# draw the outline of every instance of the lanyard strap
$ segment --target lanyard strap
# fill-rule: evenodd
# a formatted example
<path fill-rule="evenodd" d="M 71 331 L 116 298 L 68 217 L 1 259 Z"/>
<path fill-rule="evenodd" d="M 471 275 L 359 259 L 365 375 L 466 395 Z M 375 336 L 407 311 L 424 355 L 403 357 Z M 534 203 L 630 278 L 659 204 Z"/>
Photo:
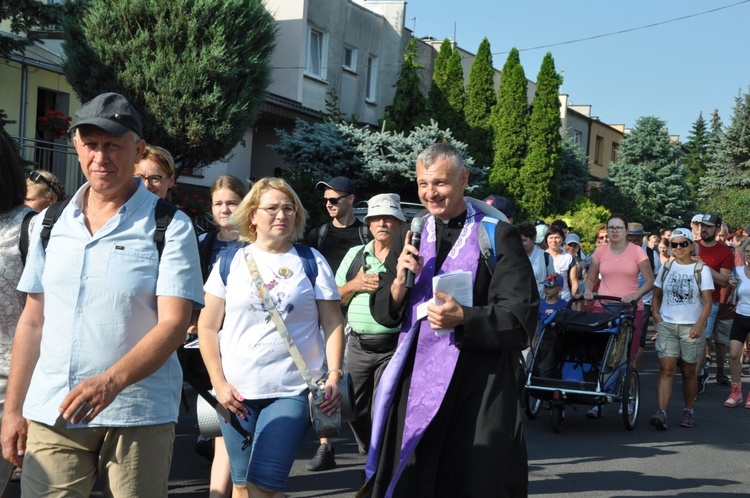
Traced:
<path fill-rule="evenodd" d="M 250 274 L 262 300 L 264 309 L 269 315 L 289 352 L 295 364 L 312 393 L 319 389 L 312 378 L 312 376 L 302 356 L 292 338 L 289 334 L 288 330 L 278 310 L 272 300 L 265 286 L 249 246 L 243 251 Z"/>

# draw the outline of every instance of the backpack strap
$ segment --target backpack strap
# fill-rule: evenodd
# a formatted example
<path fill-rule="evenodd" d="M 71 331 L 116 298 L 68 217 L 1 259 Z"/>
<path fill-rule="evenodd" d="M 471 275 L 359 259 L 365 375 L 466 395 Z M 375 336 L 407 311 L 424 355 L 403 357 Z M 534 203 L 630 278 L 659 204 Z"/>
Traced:
<path fill-rule="evenodd" d="M 206 234 L 206 235 L 199 243 L 199 251 L 200 265 L 204 283 L 207 279 L 209 275 L 209 268 L 214 245 L 220 230 L 212 230 Z"/>
<path fill-rule="evenodd" d="M 43 249 L 45 251 L 51 236 L 51 232 L 54 225 L 60 217 L 63 211 L 72 198 L 69 198 L 63 201 L 59 201 L 53 204 L 48 207 L 42 222 L 43 227 L 41 231 L 40 237 Z"/>
<path fill-rule="evenodd" d="M 702 283 L 702 271 L 704 266 L 704 262 L 702 261 L 698 261 L 695 266 L 694 269 L 694 276 L 698 286 L 699 292 L 702 291 L 701 285 Z"/>
<path fill-rule="evenodd" d="M 551 260 L 551 255 L 545 251 L 542 251 L 544 256 L 545 264 L 545 271 L 549 277 L 549 273 L 546 272 L 549 268 L 550 264 L 553 264 Z"/>
<path fill-rule="evenodd" d="M 652 248 L 648 247 L 646 247 L 646 252 L 651 266 L 652 272 L 655 270 L 655 252 Z"/>
<path fill-rule="evenodd" d="M 154 212 L 156 227 L 154 238 L 159 258 L 161 257 L 164 247 L 166 231 L 174 216 L 178 208 L 168 201 L 162 199 L 158 199 Z M 72 199 L 72 197 L 65 200 L 54 203 L 48 207 L 42 222 L 43 226 L 41 232 L 40 237 L 44 251 L 50 239 L 53 226 L 57 222 L 65 208 Z"/>
<path fill-rule="evenodd" d="M 294 245 L 301 259 L 306 275 L 314 288 L 318 273 L 317 263 L 311 249 L 307 245 L 294 243 Z M 220 276 L 224 285 L 226 286 L 232 260 L 237 251 L 244 248 L 245 246 L 240 247 L 231 247 L 221 252 L 219 263 Z"/>
<path fill-rule="evenodd" d="M 178 208 L 173 204 L 163 199 L 158 198 L 154 213 L 156 225 L 156 230 L 154 236 L 154 242 L 155 242 L 159 258 L 160 260 L 164 247 L 166 231 L 174 216 Z"/>
<path fill-rule="evenodd" d="M 222 282 L 226 286 L 232 260 L 233 260 L 234 256 L 238 250 L 246 246 L 242 246 L 240 247 L 230 247 L 221 252 L 218 263 Z"/>
<path fill-rule="evenodd" d="M 482 219 L 478 233 L 478 242 L 479 244 L 481 257 L 487 266 L 491 274 L 493 275 L 497 260 L 495 242 L 495 232 L 497 224 L 499 220 L 486 215 Z"/>
<path fill-rule="evenodd" d="M 671 260 L 664 264 L 660 281 L 662 285 L 662 287 L 668 273 L 671 269 L 672 263 L 673 265 L 674 260 Z"/>
<path fill-rule="evenodd" d="M 329 228 L 329 223 L 322 225 L 318 230 L 316 249 L 320 250 L 321 245 L 327 234 L 327 232 Z"/>
<path fill-rule="evenodd" d="M 362 244 L 365 245 L 369 242 L 370 236 L 369 228 L 366 224 L 362 223 L 359 227 L 359 237 Z"/>
<path fill-rule="evenodd" d="M 28 254 L 29 244 L 29 226 L 32 218 L 38 214 L 36 211 L 31 210 L 24 215 L 21 225 L 21 230 L 19 240 L 19 250 L 21 257 L 23 265 L 25 265 L 26 259 Z"/>
<path fill-rule="evenodd" d="M 366 256 L 364 251 L 366 246 L 362 245 L 355 255 L 354 259 L 351 262 L 346 274 L 346 281 L 348 282 L 354 279 L 361 269 L 367 270 L 368 266 L 366 263 Z"/>
<path fill-rule="evenodd" d="M 318 270 L 317 263 L 311 248 L 308 246 L 303 244 L 295 243 L 294 245 L 302 261 L 304 270 L 313 287 L 315 287 L 315 283 L 318 275 Z"/>

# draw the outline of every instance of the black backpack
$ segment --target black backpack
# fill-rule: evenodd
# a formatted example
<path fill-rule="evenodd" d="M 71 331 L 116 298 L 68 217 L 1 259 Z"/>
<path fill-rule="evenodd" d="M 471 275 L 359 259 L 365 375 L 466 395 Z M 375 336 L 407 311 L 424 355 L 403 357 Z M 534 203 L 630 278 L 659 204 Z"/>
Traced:
<path fill-rule="evenodd" d="M 22 262 L 25 266 L 26 259 L 28 254 L 29 244 L 29 227 L 31 219 L 38 214 L 36 211 L 31 210 L 24 215 L 21 226 L 21 231 L 19 239 L 19 251 L 21 256 Z"/>
<path fill-rule="evenodd" d="M 177 211 L 177 207 L 165 200 L 160 198 L 157 202 L 154 212 L 156 223 L 156 230 L 154 234 L 154 240 L 160 259 L 164 248 L 165 233 L 174 216 Z M 57 202 L 49 206 L 42 222 L 43 227 L 40 236 L 43 249 L 46 250 L 51 234 L 51 230 L 72 198 L 69 198 L 63 201 Z"/>
<path fill-rule="evenodd" d="M 365 245 L 370 241 L 369 232 L 369 228 L 366 224 L 361 224 L 358 228 L 359 236 L 360 240 L 363 245 Z M 316 249 L 320 250 L 321 245 L 327 234 L 329 227 L 330 223 L 326 223 L 319 228 L 318 234 L 317 238 Z"/>

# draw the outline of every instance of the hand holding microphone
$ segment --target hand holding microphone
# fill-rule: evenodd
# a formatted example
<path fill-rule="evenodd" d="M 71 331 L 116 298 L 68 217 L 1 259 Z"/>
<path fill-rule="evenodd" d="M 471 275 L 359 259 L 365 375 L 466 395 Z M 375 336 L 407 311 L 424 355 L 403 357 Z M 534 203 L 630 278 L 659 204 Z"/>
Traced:
<path fill-rule="evenodd" d="M 411 230 L 411 244 L 418 252 L 421 242 L 421 236 L 423 229 L 424 219 L 418 216 L 412 219 L 410 230 Z M 406 288 L 412 288 L 414 283 L 415 275 L 413 271 L 407 269 Z M 417 255 L 411 254 L 412 258 L 417 259 Z"/>

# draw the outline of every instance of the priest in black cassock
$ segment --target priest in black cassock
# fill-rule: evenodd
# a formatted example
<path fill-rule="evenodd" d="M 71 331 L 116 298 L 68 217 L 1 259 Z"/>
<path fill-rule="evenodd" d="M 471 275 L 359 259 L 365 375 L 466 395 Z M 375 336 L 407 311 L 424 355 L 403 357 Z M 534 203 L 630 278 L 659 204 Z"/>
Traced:
<path fill-rule="evenodd" d="M 527 497 L 528 467 L 518 392 L 522 375 L 520 353 L 528 345 L 536 323 L 539 296 L 532 270 L 516 228 L 504 222 L 498 222 L 494 231 L 496 259 L 494 270 L 481 254 L 479 240 L 483 217 L 502 214 L 463 195 L 469 176 L 459 151 L 447 143 L 430 145 L 418 157 L 416 169 L 419 198 L 430 214 L 426 216 L 419 250 L 411 244 L 411 234 L 405 225 L 391 248 L 378 289 L 371 296 L 372 316 L 385 327 L 401 326 L 399 346 L 381 380 L 374 408 L 372 441 L 366 467 L 367 483 L 358 496 L 411 498 L 418 497 Z M 458 270 L 470 271 L 473 284 L 473 306 L 460 306 L 452 296 L 431 291 L 433 276 Z M 419 320 L 417 307 L 434 297 L 443 304 L 427 304 L 427 316 Z M 412 289 L 406 289 L 407 270 L 417 275 Z M 454 329 L 450 333 L 436 334 L 439 329 Z"/>

